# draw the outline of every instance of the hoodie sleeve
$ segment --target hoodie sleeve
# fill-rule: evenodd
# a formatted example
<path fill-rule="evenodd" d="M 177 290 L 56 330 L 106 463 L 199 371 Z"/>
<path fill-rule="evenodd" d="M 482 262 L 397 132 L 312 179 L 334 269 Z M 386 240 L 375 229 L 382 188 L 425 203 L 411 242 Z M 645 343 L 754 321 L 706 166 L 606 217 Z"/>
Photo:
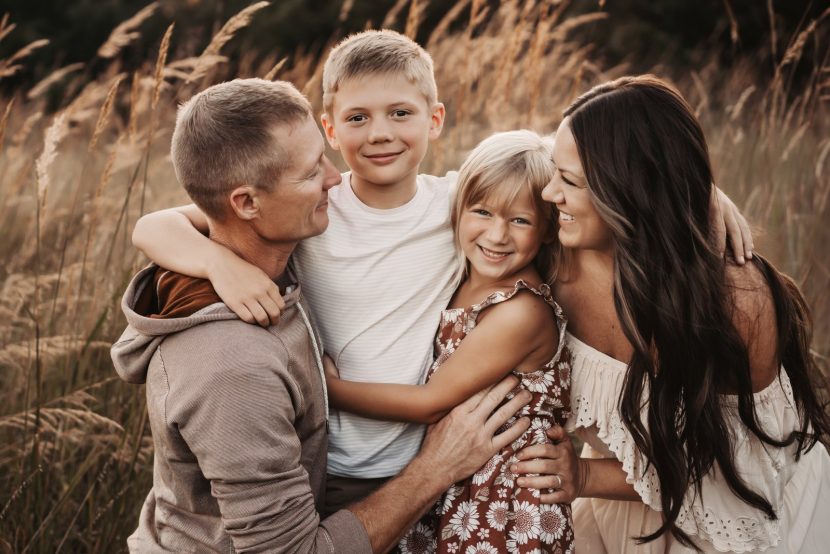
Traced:
<path fill-rule="evenodd" d="M 326 552 L 372 552 L 365 529 L 351 512 L 341 511 L 322 521 L 317 513 L 308 475 L 301 463 L 301 443 L 294 426 L 295 419 L 303 409 L 303 398 L 287 370 L 291 361 L 284 347 L 269 345 L 265 356 L 262 342 L 243 340 L 226 341 L 219 360 L 211 359 L 208 352 L 198 352 L 190 360 L 190 365 L 198 368 L 199 379 L 171 380 L 166 409 L 169 426 L 176 426 L 198 460 L 200 469 L 211 484 L 211 493 L 218 501 L 224 525 L 237 552 L 309 553 Z M 226 360 L 235 360 L 228 366 Z"/>

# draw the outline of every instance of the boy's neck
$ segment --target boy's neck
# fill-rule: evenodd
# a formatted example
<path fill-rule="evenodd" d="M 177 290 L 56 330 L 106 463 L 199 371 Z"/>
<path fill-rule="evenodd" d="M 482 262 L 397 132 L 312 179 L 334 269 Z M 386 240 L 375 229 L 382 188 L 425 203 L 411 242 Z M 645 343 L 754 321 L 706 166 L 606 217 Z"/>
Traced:
<path fill-rule="evenodd" d="M 380 209 L 393 209 L 404 205 L 414 198 L 417 191 L 417 167 L 412 173 L 399 182 L 392 184 L 374 184 L 353 173 L 351 174 L 350 183 L 352 190 L 360 201 L 371 208 Z"/>

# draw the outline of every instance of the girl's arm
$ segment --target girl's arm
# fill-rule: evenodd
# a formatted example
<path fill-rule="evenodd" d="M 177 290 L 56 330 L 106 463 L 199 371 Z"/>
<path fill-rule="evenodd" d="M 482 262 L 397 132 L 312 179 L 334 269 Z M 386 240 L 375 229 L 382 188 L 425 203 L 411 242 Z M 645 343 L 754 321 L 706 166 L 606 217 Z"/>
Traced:
<path fill-rule="evenodd" d="M 330 404 L 335 408 L 375 419 L 428 423 L 436 422 L 451 409 L 479 391 L 497 382 L 516 367 L 532 353 L 540 349 L 548 349 L 552 357 L 559 339 L 552 311 L 544 302 L 528 293 L 520 293 L 515 299 L 491 307 L 475 328 L 468 334 L 455 351 L 441 366 L 425 385 L 408 385 L 347 381 L 337 378 L 337 371 L 328 360 L 327 383 Z"/>
<path fill-rule="evenodd" d="M 133 244 L 158 265 L 178 273 L 200 278 L 209 279 L 223 302 L 244 321 L 266 326 L 276 321 L 284 302 L 276 285 L 261 269 L 243 260 L 227 248 L 205 236 L 208 232 L 208 220 L 202 211 L 192 204 L 147 214 L 140 218 L 136 224 L 132 237 Z"/>

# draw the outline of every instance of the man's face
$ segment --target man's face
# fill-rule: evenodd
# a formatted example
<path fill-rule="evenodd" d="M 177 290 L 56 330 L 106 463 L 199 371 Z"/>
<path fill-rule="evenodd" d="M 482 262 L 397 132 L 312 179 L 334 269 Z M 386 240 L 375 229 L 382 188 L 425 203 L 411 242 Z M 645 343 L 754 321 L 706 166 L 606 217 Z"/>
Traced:
<path fill-rule="evenodd" d="M 340 183 L 341 175 L 325 155 L 325 142 L 313 119 L 310 115 L 304 122 L 289 126 L 281 125 L 275 128 L 272 133 L 284 156 L 289 160 L 288 166 L 270 192 L 262 191 L 257 192 L 260 214 L 253 222 L 256 232 L 265 240 L 271 242 L 294 242 L 322 233 L 328 225 L 328 189 Z"/>

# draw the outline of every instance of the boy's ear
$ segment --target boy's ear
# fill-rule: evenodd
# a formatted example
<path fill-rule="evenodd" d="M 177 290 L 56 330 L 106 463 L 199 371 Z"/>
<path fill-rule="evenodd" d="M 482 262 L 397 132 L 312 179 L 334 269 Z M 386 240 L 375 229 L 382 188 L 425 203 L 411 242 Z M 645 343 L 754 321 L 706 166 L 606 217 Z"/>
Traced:
<path fill-rule="evenodd" d="M 326 113 L 322 113 L 320 117 L 321 123 L 323 127 L 326 138 L 330 146 L 335 150 L 339 150 L 339 143 L 336 136 L 336 132 L 331 117 Z"/>
<path fill-rule="evenodd" d="M 438 138 L 442 131 L 446 112 L 443 103 L 436 102 L 432 107 L 429 135 L 429 140 L 434 140 Z"/>
<path fill-rule="evenodd" d="M 243 185 L 236 188 L 229 194 L 228 199 L 232 210 L 237 218 L 246 221 L 253 220 L 259 213 L 259 201 L 255 189 L 248 185 Z"/>

